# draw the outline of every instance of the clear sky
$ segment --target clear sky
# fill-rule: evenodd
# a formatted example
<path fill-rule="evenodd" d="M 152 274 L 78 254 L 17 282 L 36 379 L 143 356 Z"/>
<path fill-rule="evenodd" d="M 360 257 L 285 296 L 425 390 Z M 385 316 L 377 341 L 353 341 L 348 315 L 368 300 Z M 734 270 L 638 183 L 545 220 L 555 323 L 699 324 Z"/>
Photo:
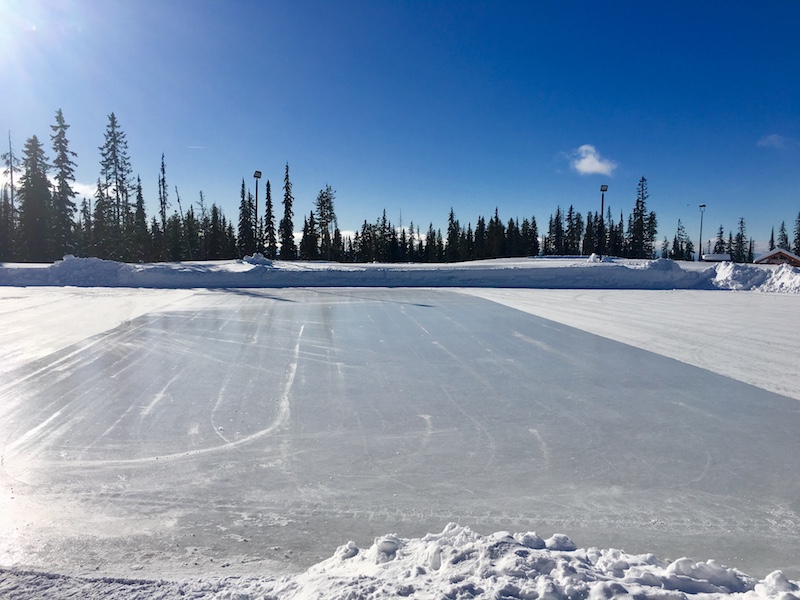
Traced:
<path fill-rule="evenodd" d="M 680 217 L 695 241 L 699 233 L 699 203 L 706 203 L 704 238 L 713 237 L 720 224 L 734 233 L 740 216 L 760 245 L 784 219 L 791 234 L 800 206 L 800 4 L 797 0 L 641 2 L 637 1 L 401 2 L 397 1 L 47 0 L 0 0 L 0 132 L 10 131 L 16 151 L 34 133 L 48 146 L 56 109 L 62 108 L 78 163 L 78 188 L 89 197 L 99 174 L 99 147 L 112 110 L 127 135 L 134 172 L 142 177 L 150 216 L 156 212 L 158 172 L 163 151 L 173 204 L 177 184 L 185 208 L 201 191 L 236 221 L 241 179 L 254 191 L 253 170 L 262 170 L 259 214 L 263 213 L 264 181 L 270 178 L 279 218 L 284 166 L 288 161 L 295 197 L 296 230 L 326 182 L 337 191 L 335 206 L 341 230 L 352 230 L 386 212 L 395 224 L 444 227 L 451 206 L 463 225 L 498 209 L 502 219 L 535 215 L 541 230 L 558 205 L 585 212 L 600 210 L 600 184 L 610 185 L 605 199 L 616 215 L 631 212 L 640 176 L 649 179 L 649 208 L 658 214 L 660 239 L 673 236 Z"/>

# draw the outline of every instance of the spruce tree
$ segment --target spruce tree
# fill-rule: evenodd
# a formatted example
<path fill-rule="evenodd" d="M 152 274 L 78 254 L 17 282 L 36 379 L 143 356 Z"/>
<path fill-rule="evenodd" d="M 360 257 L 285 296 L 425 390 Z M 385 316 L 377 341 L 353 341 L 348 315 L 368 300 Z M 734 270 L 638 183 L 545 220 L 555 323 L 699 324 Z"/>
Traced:
<path fill-rule="evenodd" d="M 305 260 L 319 260 L 318 224 L 313 211 L 311 211 L 308 219 L 304 218 L 304 222 L 299 251 L 300 259 Z"/>
<path fill-rule="evenodd" d="M 21 249 L 21 256 L 25 261 L 42 262 L 52 259 L 50 229 L 51 217 L 51 200 L 50 185 L 47 176 L 49 166 L 42 145 L 35 135 L 27 140 L 23 148 L 22 161 L 22 174 L 19 191 L 19 221 Z"/>
<path fill-rule="evenodd" d="M 459 258 L 459 249 L 460 225 L 456 217 L 453 209 L 451 206 L 448 218 L 447 239 L 445 253 L 445 260 L 448 262 L 456 262 Z"/>
<path fill-rule="evenodd" d="M 92 241 L 91 248 L 93 256 L 104 259 L 113 258 L 112 254 L 114 241 L 113 230 L 114 208 L 105 193 L 106 186 L 98 178 L 95 196 L 94 208 L 92 218 Z"/>
<path fill-rule="evenodd" d="M 293 206 L 292 185 L 289 176 L 289 166 L 287 162 L 285 169 L 284 186 L 284 197 L 283 201 L 284 211 L 284 215 L 279 224 L 279 232 L 281 248 L 280 251 L 280 258 L 284 260 L 294 260 L 297 256 L 296 244 L 294 238 L 293 211 Z"/>
<path fill-rule="evenodd" d="M 161 221 L 161 230 L 166 232 L 167 214 L 169 206 L 169 198 L 168 189 L 166 181 L 165 168 L 165 155 L 162 153 L 160 170 L 158 180 L 159 208 L 159 213 Z M 159 250 L 164 254 L 166 252 L 164 248 L 160 246 Z"/>
<path fill-rule="evenodd" d="M 792 250 L 795 255 L 800 255 L 800 213 L 798 213 L 795 223 L 794 236 L 793 245 Z"/>
<path fill-rule="evenodd" d="M 51 137 L 54 153 L 53 166 L 55 171 L 52 200 L 52 219 L 50 225 L 53 248 L 53 252 L 55 257 L 74 252 L 73 217 L 76 210 L 74 199 L 76 194 L 72 188 L 75 180 L 74 172 L 75 162 L 71 159 L 78 155 L 69 149 L 69 143 L 66 137 L 66 132 L 69 127 L 65 122 L 62 111 L 58 109 L 56 113 L 56 124 L 51 126 L 54 133 Z"/>
<path fill-rule="evenodd" d="M 264 220 L 265 224 L 266 256 L 270 259 L 277 259 L 277 241 L 273 203 L 271 195 L 271 189 L 270 180 L 266 181 L 266 207 Z"/>
<path fill-rule="evenodd" d="M 771 233 L 768 245 L 768 250 L 771 251 L 775 250 L 776 246 L 775 242 L 775 238 L 774 225 L 771 230 Z"/>
<path fill-rule="evenodd" d="M 747 262 L 748 253 L 745 221 L 744 217 L 740 217 L 738 225 L 738 231 L 734 238 L 733 247 L 733 261 L 741 263 Z"/>
<path fill-rule="evenodd" d="M 331 261 L 333 250 L 332 238 L 333 232 L 338 226 L 334 206 L 335 192 L 330 185 L 326 184 L 325 188 L 319 191 L 315 204 L 316 212 L 316 221 L 319 233 L 319 239 L 321 251 L 321 257 Z"/>
<path fill-rule="evenodd" d="M 649 197 L 646 178 L 642 176 L 637 186 L 637 195 L 632 215 L 629 220 L 628 235 L 628 256 L 632 258 L 649 258 L 653 257 L 654 244 L 657 231 L 657 220 L 654 212 L 647 213 L 646 202 Z"/>
<path fill-rule="evenodd" d="M 0 194 L 0 262 L 12 260 L 14 256 L 15 249 L 13 240 L 14 232 L 12 217 L 12 213 L 10 201 L 9 186 L 4 185 Z"/>
<path fill-rule="evenodd" d="M 530 232 L 531 238 L 531 245 L 529 249 L 529 256 L 538 256 L 540 253 L 540 246 L 538 228 L 537 222 L 535 216 L 532 216 L 531 221 L 531 228 Z"/>
<path fill-rule="evenodd" d="M 788 235 L 785 224 L 785 221 L 782 221 L 779 231 L 777 242 L 777 248 L 785 250 L 790 250 Z"/>
<path fill-rule="evenodd" d="M 724 229 L 722 225 L 720 225 L 715 242 L 713 253 L 716 254 L 724 254 L 726 251 L 726 247 L 724 235 Z"/>
<path fill-rule="evenodd" d="M 142 189 L 141 178 L 137 177 L 132 239 L 132 259 L 139 262 L 148 261 L 152 259 L 151 237 L 147 225 L 147 219 Z"/>
<path fill-rule="evenodd" d="M 198 260 L 201 254 L 200 225 L 196 218 L 193 207 L 190 205 L 186 212 L 184 223 L 184 230 L 186 241 L 186 246 L 189 260 Z"/>
<path fill-rule="evenodd" d="M 5 217 L 8 221 L 7 225 L 13 234 L 16 232 L 18 217 L 18 211 L 16 193 L 15 176 L 18 177 L 20 172 L 20 159 L 15 153 L 12 145 L 11 134 L 9 131 L 8 138 L 8 152 L 4 152 L 1 157 L 3 162 L 4 167 L 3 174 L 8 180 L 8 187 L 9 197 L 8 201 L 9 207 L 5 213 Z M 9 249 L 12 253 L 16 251 L 13 247 Z M 13 240 L 9 239 L 9 244 L 13 244 Z"/>
<path fill-rule="evenodd" d="M 130 223 L 125 222 L 131 214 L 129 199 L 129 195 L 132 184 L 132 170 L 128 153 L 128 146 L 126 136 L 120 127 L 113 111 L 108 117 L 108 122 L 104 138 L 104 144 L 100 147 L 101 159 L 101 179 L 104 185 L 104 197 L 111 207 L 111 219 L 108 224 L 109 238 L 112 242 L 114 248 L 108 249 L 114 254 L 108 258 L 120 258 L 126 253 L 123 247 L 124 232 L 123 227 Z"/>
<path fill-rule="evenodd" d="M 223 228 L 223 220 L 219 208 L 213 202 L 210 213 L 209 243 L 208 258 L 212 260 L 223 258 L 223 254 L 225 250 L 225 232 Z"/>
<path fill-rule="evenodd" d="M 92 226 L 91 207 L 89 201 L 84 197 L 81 202 L 79 214 L 75 229 L 76 238 L 76 255 L 85 257 L 91 255 L 92 245 Z"/>
<path fill-rule="evenodd" d="M 483 216 L 479 216 L 476 223 L 476 227 L 474 233 L 474 258 L 479 259 L 484 259 L 487 255 L 487 229 L 485 220 Z"/>
<path fill-rule="evenodd" d="M 249 255 L 253 255 L 255 251 L 255 243 L 253 222 L 254 210 L 252 195 L 246 189 L 245 181 L 242 178 L 240 197 L 238 228 L 238 252 L 239 258 Z"/>

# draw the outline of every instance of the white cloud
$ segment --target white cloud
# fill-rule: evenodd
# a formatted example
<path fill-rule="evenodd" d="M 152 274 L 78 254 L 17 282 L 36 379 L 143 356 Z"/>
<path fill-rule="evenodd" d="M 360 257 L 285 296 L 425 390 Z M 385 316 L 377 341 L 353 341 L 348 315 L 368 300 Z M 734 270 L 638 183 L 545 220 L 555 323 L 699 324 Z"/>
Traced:
<path fill-rule="evenodd" d="M 611 175 L 618 165 L 613 161 L 602 157 L 595 147 L 589 144 L 584 144 L 570 154 L 570 164 L 573 170 L 577 171 L 580 175 L 590 175 L 594 174 Z"/>
<path fill-rule="evenodd" d="M 800 140 L 775 133 L 764 136 L 757 141 L 757 146 L 780 149 L 785 149 L 800 146 Z"/>
<path fill-rule="evenodd" d="M 79 203 L 83 198 L 86 198 L 92 202 L 97 190 L 97 184 L 87 184 L 76 182 L 71 185 L 73 190 L 76 194 L 76 199 Z"/>

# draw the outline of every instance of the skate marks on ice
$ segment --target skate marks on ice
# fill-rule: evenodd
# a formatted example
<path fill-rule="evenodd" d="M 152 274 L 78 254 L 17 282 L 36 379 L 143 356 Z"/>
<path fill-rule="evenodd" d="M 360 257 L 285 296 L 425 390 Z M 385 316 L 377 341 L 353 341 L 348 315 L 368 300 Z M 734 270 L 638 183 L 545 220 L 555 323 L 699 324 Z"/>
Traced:
<path fill-rule="evenodd" d="M 783 567 L 780 546 L 798 541 L 797 482 L 789 476 L 800 456 L 796 402 L 681 363 L 473 297 L 431 290 L 270 291 L 270 295 L 215 293 L 215 305 L 196 310 L 144 315 L 119 328 L 29 365 L 1 393 L 0 442 L 3 446 L 3 490 L 15 489 L 4 528 L 21 531 L 6 555 L 25 562 L 70 560 L 57 550 L 38 555 L 33 539 L 77 539 L 91 522 L 106 538 L 94 541 L 109 569 L 124 563 L 127 543 L 136 538 L 137 562 L 180 566 L 182 558 L 168 549 L 192 544 L 210 556 L 268 557 L 298 568 L 318 561 L 346 538 L 363 543 L 390 530 L 418 536 L 454 520 L 492 531 L 536 527 L 569 532 L 598 545 L 725 559 L 731 564 Z M 759 552 L 743 557 L 742 540 L 761 540 Z M 46 504 L 63 506 L 62 516 L 44 510 Z"/>

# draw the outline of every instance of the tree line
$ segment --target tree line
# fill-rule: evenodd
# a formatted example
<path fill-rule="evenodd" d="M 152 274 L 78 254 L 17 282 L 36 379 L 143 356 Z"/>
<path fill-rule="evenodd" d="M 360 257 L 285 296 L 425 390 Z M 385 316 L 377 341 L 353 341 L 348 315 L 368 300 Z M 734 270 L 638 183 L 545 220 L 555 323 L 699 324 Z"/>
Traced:
<path fill-rule="evenodd" d="M 329 184 L 320 190 L 310 212 L 302 217 L 302 228 L 296 234 L 293 195 L 288 162 L 284 174 L 281 218 L 273 203 L 271 182 L 267 180 L 262 214 L 245 182 L 241 182 L 238 221 L 229 220 L 215 202 L 209 206 L 201 190 L 198 201 L 184 207 L 179 190 L 168 185 L 164 154 L 158 175 L 158 214 L 148 217 L 140 178 L 133 175 L 126 136 L 113 112 L 109 115 L 102 145 L 99 149 L 99 171 L 94 198 L 75 203 L 75 153 L 69 149 L 68 126 L 60 108 L 51 127 L 52 160 L 47 157 L 43 144 L 35 134 L 26 140 L 20 157 L 14 151 L 9 133 L 9 150 L 2 155 L 6 180 L 0 199 L 0 260 L 49 262 L 70 254 L 131 262 L 232 259 L 260 253 L 269 258 L 358 262 L 449 262 L 488 258 L 546 255 L 589 255 L 593 253 L 632 258 L 656 258 L 657 217 L 647 209 L 648 191 L 645 176 L 638 181 L 633 209 L 625 220 L 622 211 L 615 220 L 609 207 L 605 215 L 590 211 L 584 216 L 570 205 L 565 211 L 559 205 L 541 233 L 535 216 L 501 220 L 497 207 L 489 220 L 479 215 L 474 224 L 462 225 L 451 207 L 444 234 L 431 223 L 425 231 L 415 224 L 395 226 L 384 213 L 372 223 L 365 220 L 359 230 L 345 237 L 339 229 L 334 204 L 336 193 Z M 737 234 L 718 239 L 713 251 L 726 251 L 739 261 L 752 260 L 753 241 L 746 238 L 743 218 Z M 660 256 L 692 261 L 695 249 L 680 221 L 671 246 L 665 237 Z M 788 244 L 784 223 L 780 225 L 777 245 Z M 800 214 L 794 244 L 800 243 Z"/>

